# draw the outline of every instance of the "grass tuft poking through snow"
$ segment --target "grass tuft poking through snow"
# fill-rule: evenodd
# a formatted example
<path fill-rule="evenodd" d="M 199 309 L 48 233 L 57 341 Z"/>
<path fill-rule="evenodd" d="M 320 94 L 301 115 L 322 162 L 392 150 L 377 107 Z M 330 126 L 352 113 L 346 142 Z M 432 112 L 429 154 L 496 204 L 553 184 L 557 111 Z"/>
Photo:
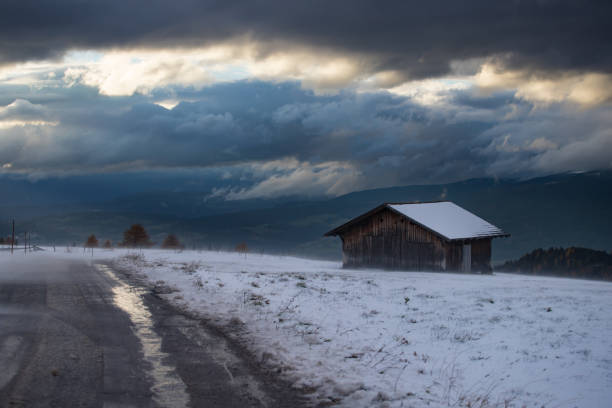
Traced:
<path fill-rule="evenodd" d="M 154 286 L 167 288 L 158 292 L 176 305 L 198 313 L 246 342 L 262 363 L 282 374 L 298 388 L 310 393 L 317 404 L 350 407 L 596 407 L 612 407 L 612 283 L 503 274 L 488 276 L 434 273 L 342 270 L 338 263 L 260 255 L 208 252 L 145 250 L 138 255 L 124 256 L 117 252 L 111 254 L 117 267 L 144 274 Z"/>

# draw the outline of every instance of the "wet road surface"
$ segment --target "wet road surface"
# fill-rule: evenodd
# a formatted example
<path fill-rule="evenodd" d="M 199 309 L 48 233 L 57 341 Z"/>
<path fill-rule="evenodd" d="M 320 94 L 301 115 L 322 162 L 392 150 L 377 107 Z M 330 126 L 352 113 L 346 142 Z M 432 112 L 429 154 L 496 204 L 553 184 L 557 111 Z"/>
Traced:
<path fill-rule="evenodd" d="M 147 289 L 106 265 L 39 255 L 0 264 L 0 407 L 297 407 L 306 405 L 306 400 L 273 374 L 262 370 L 247 352 L 218 332 L 196 319 L 177 311 Z"/>

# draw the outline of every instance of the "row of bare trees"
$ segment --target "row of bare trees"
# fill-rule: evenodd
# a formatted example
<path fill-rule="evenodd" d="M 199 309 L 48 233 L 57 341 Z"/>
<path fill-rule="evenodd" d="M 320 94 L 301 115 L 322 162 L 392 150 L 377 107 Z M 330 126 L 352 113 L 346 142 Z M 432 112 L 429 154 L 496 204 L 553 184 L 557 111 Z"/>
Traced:
<path fill-rule="evenodd" d="M 144 227 L 140 224 L 134 224 L 123 233 L 123 241 L 118 244 L 117 247 L 130 248 L 148 248 L 154 245 Z M 184 245 L 179 240 L 175 234 L 168 234 L 160 246 L 164 249 L 184 249 Z M 93 233 L 87 239 L 84 245 L 85 248 L 99 248 L 99 241 Z M 249 252 L 249 248 L 245 242 L 242 242 L 235 246 L 235 251 L 245 255 Z M 106 240 L 102 246 L 102 248 L 109 249 L 113 247 L 111 240 Z"/>
<path fill-rule="evenodd" d="M 149 236 L 144 227 L 140 224 L 135 224 L 123 233 L 123 241 L 118 244 L 119 247 L 132 248 L 147 248 L 153 246 L 155 243 L 151 241 Z M 184 247 L 174 234 L 169 234 L 164 240 L 161 246 L 165 249 L 183 249 Z M 93 233 L 87 239 L 84 246 L 87 248 L 97 248 L 99 245 L 99 241 Z M 104 248 L 112 248 L 113 246 L 110 240 L 106 240 L 102 246 Z"/>

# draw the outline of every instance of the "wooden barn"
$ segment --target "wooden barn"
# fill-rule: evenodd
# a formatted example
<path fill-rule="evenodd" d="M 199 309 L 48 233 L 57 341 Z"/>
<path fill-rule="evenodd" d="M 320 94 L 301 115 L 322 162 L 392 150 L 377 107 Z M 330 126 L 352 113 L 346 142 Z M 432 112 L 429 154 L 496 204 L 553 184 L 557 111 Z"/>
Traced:
<path fill-rule="evenodd" d="M 491 273 L 491 242 L 493 238 L 510 236 L 500 229 L 450 201 L 439 202 L 407 203 L 385 203 L 369 211 L 326 233 L 325 236 L 340 236 L 343 246 L 343 266 L 348 267 L 373 267 L 389 269 L 428 271 L 453 271 Z"/>

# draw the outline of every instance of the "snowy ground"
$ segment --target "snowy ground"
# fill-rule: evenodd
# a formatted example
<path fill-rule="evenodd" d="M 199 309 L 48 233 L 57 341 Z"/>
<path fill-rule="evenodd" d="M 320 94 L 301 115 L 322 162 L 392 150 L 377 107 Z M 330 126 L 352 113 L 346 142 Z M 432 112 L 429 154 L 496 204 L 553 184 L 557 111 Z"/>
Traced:
<path fill-rule="evenodd" d="M 393 407 L 452 406 L 483 407 L 501 406 L 532 407 L 610 407 L 612 401 L 612 284 L 603 282 L 498 274 L 492 276 L 343 270 L 338 263 L 315 261 L 294 258 L 231 253 L 148 250 L 126 256 L 126 251 L 96 251 L 92 260 L 112 258 L 117 267 L 143 274 L 159 286 L 169 285 L 177 291 L 165 295 L 171 302 L 201 314 L 217 324 L 240 336 L 264 363 L 280 371 L 298 387 L 309 390 L 318 403 L 335 403 L 347 407 L 389 406 Z M 45 255 L 84 257 L 82 250 L 68 254 L 59 250 Z"/>

